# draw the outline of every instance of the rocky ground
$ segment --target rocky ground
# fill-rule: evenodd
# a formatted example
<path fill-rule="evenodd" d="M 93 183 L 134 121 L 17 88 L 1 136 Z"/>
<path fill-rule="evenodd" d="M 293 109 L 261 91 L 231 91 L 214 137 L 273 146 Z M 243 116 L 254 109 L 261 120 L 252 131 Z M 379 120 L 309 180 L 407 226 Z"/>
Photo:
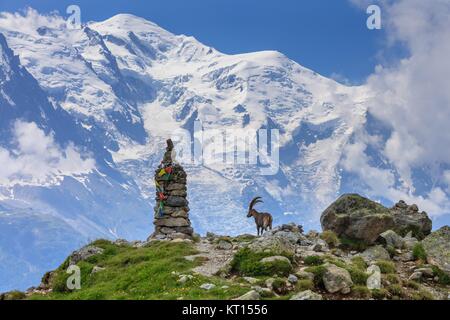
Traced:
<path fill-rule="evenodd" d="M 444 227 L 432 233 L 429 218 L 415 206 L 400 202 L 390 210 L 356 195 L 346 195 L 337 200 L 322 215 L 323 233 L 312 231 L 304 234 L 302 228 L 294 223 L 279 226 L 259 237 L 248 235 L 232 237 L 209 234 L 204 238 L 164 240 L 152 239 L 145 242 L 128 242 L 121 240 L 112 243 L 104 241 L 96 242 L 73 253 L 59 269 L 45 275 L 40 286 L 25 293 L 12 292 L 1 295 L 2 299 L 39 298 L 46 297 L 53 299 L 122 298 L 136 298 L 136 292 L 144 292 L 137 298 L 152 299 L 156 298 L 179 299 L 236 299 L 247 300 L 268 299 L 313 300 L 355 300 L 359 299 L 396 300 L 450 300 L 450 227 Z M 64 268 L 70 265 L 80 265 L 89 286 L 80 293 L 69 292 L 60 286 Z M 129 273 L 128 278 L 121 278 L 119 283 L 133 282 L 146 269 L 145 277 L 160 276 L 167 292 L 160 291 L 160 287 L 138 283 L 121 292 L 101 292 L 106 281 L 113 282 Z M 164 268 L 152 265 L 159 262 Z M 372 233 L 375 228 L 378 234 Z M 367 232 L 361 232 L 365 227 Z"/>

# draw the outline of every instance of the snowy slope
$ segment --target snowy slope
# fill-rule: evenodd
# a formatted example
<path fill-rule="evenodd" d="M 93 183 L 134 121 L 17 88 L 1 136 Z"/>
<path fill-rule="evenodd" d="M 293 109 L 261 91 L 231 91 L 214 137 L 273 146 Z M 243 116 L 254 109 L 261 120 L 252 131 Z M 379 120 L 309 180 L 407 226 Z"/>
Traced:
<path fill-rule="evenodd" d="M 26 16 L 3 14 L 0 18 L 0 31 L 6 38 L 7 44 L 18 57 L 15 68 L 27 73 L 26 79 L 16 78 L 17 82 L 35 83 L 21 88 L 21 96 L 36 100 L 20 102 L 20 111 L 34 113 L 37 105 L 47 106 L 31 117 L 16 113 L 2 119 L 1 145 L 5 150 L 22 151 L 20 145 L 7 143 L 17 136 L 17 123 L 31 126 L 47 140 L 61 159 L 43 178 L 34 183 L 24 183 L 25 178 L 14 179 L 9 174 L 0 185 L 0 230 L 14 239 L 14 243 L 23 253 L 16 257 L 9 241 L 2 238 L 0 242 L 0 261 L 8 261 L 4 268 L 7 272 L 15 259 L 19 265 L 26 265 L 23 280 L 2 278 L 0 291 L 16 286 L 23 287 L 37 282 L 36 275 L 56 264 L 57 259 L 66 256 L 69 250 L 94 237 L 141 239 L 151 232 L 151 208 L 154 190 L 152 179 L 153 171 L 160 161 L 164 142 L 177 128 L 192 130 L 194 120 L 201 120 L 205 129 L 256 130 L 266 128 L 280 130 L 280 168 L 275 176 L 261 176 L 256 166 L 237 166 L 220 164 L 186 165 L 192 221 L 197 232 L 211 231 L 221 233 L 253 232 L 253 222 L 245 218 L 247 202 L 256 194 L 264 197 L 265 203 L 261 208 L 274 213 L 276 223 L 295 220 L 309 228 L 318 226 L 317 214 L 340 192 L 341 181 L 340 162 L 344 151 L 358 129 L 365 125 L 367 93 L 363 87 L 347 87 L 303 67 L 278 52 L 269 51 L 236 55 L 226 55 L 202 44 L 192 37 L 171 34 L 150 22 L 131 15 L 121 14 L 102 22 L 89 23 L 78 30 L 68 30 L 59 16 L 44 17 L 31 10 Z M 80 163 L 70 170 L 58 170 L 69 149 Z M 0 111 L 4 112 L 19 100 L 0 90 Z M 52 249 L 55 259 L 44 259 L 50 248 L 40 243 L 49 243 L 63 233 L 68 235 L 65 240 L 53 241 L 62 245 Z M 7 75 L 11 65 L 3 57 L 0 66 Z M 25 237 L 14 238 L 16 228 L 23 228 Z M 30 241 L 34 241 L 33 252 L 24 249 Z M 11 81 L 1 81 L 0 89 L 4 90 Z M 39 240 L 29 238 L 34 232 L 42 236 Z"/>

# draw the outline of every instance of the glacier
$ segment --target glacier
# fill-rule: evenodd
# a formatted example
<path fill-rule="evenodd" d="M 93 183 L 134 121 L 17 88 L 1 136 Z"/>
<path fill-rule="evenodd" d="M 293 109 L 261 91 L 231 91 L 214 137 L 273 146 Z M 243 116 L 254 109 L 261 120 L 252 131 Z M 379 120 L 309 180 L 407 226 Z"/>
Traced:
<path fill-rule="evenodd" d="M 177 129 L 193 130 L 194 121 L 200 120 L 205 129 L 240 130 L 278 129 L 280 133 L 280 169 L 274 176 L 262 176 L 255 166 L 218 164 L 186 165 L 191 218 L 195 231 L 202 234 L 208 231 L 223 234 L 254 233 L 253 222 L 245 218 L 248 202 L 255 194 L 264 197 L 264 210 L 273 213 L 276 224 L 294 221 L 310 229 L 319 227 L 318 217 L 321 211 L 342 192 L 353 191 L 364 192 L 367 188 L 354 172 L 347 172 L 342 162 L 351 146 L 373 127 L 381 128 L 381 136 L 390 133 L 371 117 L 367 104 L 371 94 L 365 86 L 346 86 L 309 70 L 276 51 L 269 51 L 228 55 L 202 44 L 193 37 L 173 34 L 142 18 L 127 14 L 120 14 L 101 22 L 90 22 L 77 29 L 68 29 L 63 18 L 57 15 L 41 15 L 31 9 L 25 14 L 0 13 L 0 160 L 16 163 L 27 155 L 19 140 L 18 125 L 31 125 L 39 137 L 49 145 L 59 159 L 56 163 L 89 163 L 82 171 L 69 167 L 35 168 L 46 173 L 38 179 L 30 173 L 0 169 L 0 291 L 25 288 L 38 284 L 44 272 L 55 268 L 69 252 L 96 238 L 143 240 L 151 233 L 154 198 L 153 171 L 158 166 L 166 140 Z M 386 162 L 380 150 L 373 149 L 368 154 L 376 165 L 395 172 L 395 166 Z M 388 202 L 392 199 L 380 197 L 380 201 Z"/>

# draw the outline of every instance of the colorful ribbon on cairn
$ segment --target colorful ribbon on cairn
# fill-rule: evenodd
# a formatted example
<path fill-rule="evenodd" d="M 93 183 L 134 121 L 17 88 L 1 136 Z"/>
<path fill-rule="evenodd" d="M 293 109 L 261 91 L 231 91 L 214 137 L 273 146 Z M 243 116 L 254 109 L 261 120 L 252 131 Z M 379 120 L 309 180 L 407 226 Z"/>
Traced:
<path fill-rule="evenodd" d="M 167 196 L 165 195 L 163 186 L 160 185 L 156 179 L 155 178 L 155 183 L 157 194 L 158 202 L 159 200 L 158 213 L 159 217 L 162 217 L 164 214 L 164 202 L 167 198 Z M 172 169 L 173 168 L 169 166 L 161 169 L 158 174 L 158 177 L 163 177 L 161 178 L 165 181 L 169 181 L 171 177 Z"/>

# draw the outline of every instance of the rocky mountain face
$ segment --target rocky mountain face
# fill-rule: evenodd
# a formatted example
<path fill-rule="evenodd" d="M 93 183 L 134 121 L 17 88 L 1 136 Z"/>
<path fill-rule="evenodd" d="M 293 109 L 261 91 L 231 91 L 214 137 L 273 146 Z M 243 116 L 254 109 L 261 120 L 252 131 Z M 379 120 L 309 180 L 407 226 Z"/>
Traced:
<path fill-rule="evenodd" d="M 31 288 L 26 292 L 10 292 L 0 295 L 0 299 L 62 299 L 87 299 L 91 297 L 113 299 L 119 294 L 121 299 L 134 299 L 137 291 L 140 299 L 164 298 L 169 299 L 219 299 L 255 300 L 264 299 L 316 300 L 450 300 L 450 254 L 449 227 L 444 227 L 427 235 L 422 241 L 416 238 L 410 230 L 404 237 L 390 229 L 380 233 L 374 243 L 369 239 L 341 237 L 328 229 L 320 233 L 313 230 L 304 235 L 302 226 L 292 223 L 278 226 L 259 237 L 245 234 L 234 237 L 216 235 L 209 232 L 206 237 L 180 238 L 150 238 L 146 241 L 132 241 L 118 240 L 114 242 L 99 240 L 72 253 L 59 268 L 46 274 L 38 288 Z M 364 215 L 353 215 L 347 227 L 352 230 L 367 223 L 367 214 L 378 215 L 381 209 L 358 195 L 350 195 L 337 200 L 341 214 L 352 214 L 357 210 L 361 210 L 361 201 L 369 204 Z M 81 266 L 83 283 L 80 290 L 71 290 L 66 287 L 67 274 L 64 270 L 73 265 Z M 152 287 L 147 281 L 156 269 L 164 284 L 164 294 Z M 118 293 L 116 281 L 127 288 Z M 346 209 L 339 205 L 346 198 Z M 164 262 L 164 268 L 154 268 Z M 398 214 L 411 215 L 406 211 Z M 145 258 L 154 255 L 154 260 Z M 137 275 L 144 280 L 137 281 Z"/>
<path fill-rule="evenodd" d="M 23 289 L 36 282 L 44 270 L 52 269 L 68 253 L 95 238 L 146 239 L 153 230 L 152 221 L 155 204 L 154 170 L 160 163 L 166 139 L 183 129 L 193 136 L 196 121 L 200 121 L 205 131 L 226 130 L 237 133 L 237 141 L 260 130 L 278 129 L 280 146 L 279 170 L 274 175 L 261 175 L 261 165 L 232 164 L 221 161 L 182 165 L 191 178 L 187 181 L 190 221 L 197 232 L 204 234 L 208 231 L 231 235 L 253 231 L 254 225 L 245 218 L 247 202 L 257 194 L 265 199 L 264 210 L 272 213 L 276 226 L 294 220 L 302 223 L 306 229 L 317 227 L 319 214 L 339 193 L 364 189 L 365 183 L 346 171 L 341 159 L 349 152 L 345 148 L 356 140 L 358 130 L 383 131 L 367 110 L 366 101 L 370 94 L 365 87 L 349 87 L 321 76 L 274 51 L 226 55 L 185 35 L 175 35 L 146 20 L 123 13 L 104 21 L 88 23 L 80 29 L 68 29 L 63 18 L 55 15 L 44 17 L 31 10 L 25 16 L 2 14 L 0 20 L 0 158 L 3 164 L 0 174 L 0 290 Z M 381 149 L 368 150 L 379 167 L 395 169 L 383 159 Z M 212 140 L 205 138 L 201 146 L 206 150 L 212 145 Z M 236 154 L 247 152 L 241 144 L 236 147 Z"/>

